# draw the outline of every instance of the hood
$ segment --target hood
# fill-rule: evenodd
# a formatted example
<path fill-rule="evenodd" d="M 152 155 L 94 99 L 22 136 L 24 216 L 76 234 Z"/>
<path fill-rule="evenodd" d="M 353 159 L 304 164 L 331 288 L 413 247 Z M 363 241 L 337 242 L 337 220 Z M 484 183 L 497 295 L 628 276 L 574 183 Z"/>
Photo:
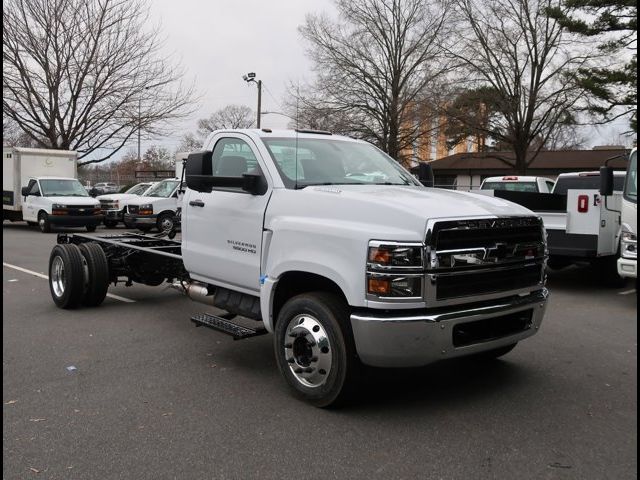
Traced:
<path fill-rule="evenodd" d="M 136 197 L 138 197 L 138 195 L 132 194 L 121 193 L 119 194 L 110 194 L 100 195 L 96 197 L 95 198 L 100 201 L 102 200 L 107 201 L 118 201 Z"/>
<path fill-rule="evenodd" d="M 51 196 L 47 197 L 43 197 L 47 199 L 53 204 L 76 205 L 89 205 L 100 206 L 100 202 L 92 197 L 63 196 Z"/>
<path fill-rule="evenodd" d="M 139 205 L 158 202 L 159 201 L 166 200 L 169 198 L 167 197 L 155 197 L 139 196 L 135 196 L 135 198 L 131 198 L 128 202 L 129 205 Z"/>
<path fill-rule="evenodd" d="M 351 223 L 353 227 L 370 231 L 374 238 L 384 238 L 390 240 L 421 240 L 426 230 L 427 222 L 431 219 L 513 216 L 537 216 L 533 212 L 517 204 L 501 199 L 471 193 L 432 188 L 401 186 L 334 185 L 336 186 L 312 186 L 299 190 L 274 191 L 271 203 L 282 204 L 273 211 L 287 212 L 286 216 L 297 217 L 300 221 L 304 217 L 328 225 L 342 222 Z"/>

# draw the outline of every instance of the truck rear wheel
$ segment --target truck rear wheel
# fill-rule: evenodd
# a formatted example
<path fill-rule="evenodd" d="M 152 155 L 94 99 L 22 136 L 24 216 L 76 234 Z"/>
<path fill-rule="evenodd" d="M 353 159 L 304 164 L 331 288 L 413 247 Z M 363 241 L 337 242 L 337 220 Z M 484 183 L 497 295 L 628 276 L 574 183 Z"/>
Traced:
<path fill-rule="evenodd" d="M 287 301 L 279 313 L 275 329 L 274 346 L 278 368 L 288 384 L 300 398 L 318 407 L 334 406 L 347 399 L 352 390 L 358 362 L 349 325 L 349 312 L 347 304 L 337 295 L 325 292 L 313 292 L 296 296 Z"/>
<path fill-rule="evenodd" d="M 109 282 L 109 268 L 107 259 L 105 254 L 101 247 L 95 242 L 89 242 L 78 245 L 87 266 L 87 275 L 86 290 L 82 302 L 85 306 L 99 306 L 104 300 L 107 293 Z"/>
<path fill-rule="evenodd" d="M 51 232 L 51 228 L 47 213 L 45 212 L 40 212 L 38 216 L 38 225 L 42 233 L 49 233 Z"/>
<path fill-rule="evenodd" d="M 85 280 L 83 258 L 79 247 L 73 244 L 57 244 L 52 250 L 49 262 L 49 281 L 50 291 L 55 304 L 60 308 L 67 309 L 71 309 L 75 308 L 79 305 L 83 298 Z"/>

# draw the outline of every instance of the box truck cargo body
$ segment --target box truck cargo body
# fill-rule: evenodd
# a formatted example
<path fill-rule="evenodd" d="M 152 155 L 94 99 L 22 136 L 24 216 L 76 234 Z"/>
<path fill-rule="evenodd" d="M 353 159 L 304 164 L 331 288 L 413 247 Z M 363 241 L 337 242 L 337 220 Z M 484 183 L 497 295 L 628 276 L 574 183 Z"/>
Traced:
<path fill-rule="evenodd" d="M 22 203 L 21 188 L 28 185 L 29 179 L 47 176 L 54 177 L 77 178 L 77 152 L 71 151 L 25 148 L 17 148 L 3 148 L 3 219 L 14 221 L 22 220 Z"/>

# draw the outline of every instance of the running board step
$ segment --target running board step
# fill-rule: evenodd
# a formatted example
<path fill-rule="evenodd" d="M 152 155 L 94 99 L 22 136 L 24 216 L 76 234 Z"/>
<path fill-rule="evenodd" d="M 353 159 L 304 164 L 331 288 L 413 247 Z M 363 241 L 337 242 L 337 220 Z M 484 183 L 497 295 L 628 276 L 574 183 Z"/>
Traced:
<path fill-rule="evenodd" d="M 261 335 L 268 333 L 265 328 L 251 328 L 236 324 L 231 321 L 218 316 L 205 313 L 192 316 L 191 320 L 197 327 L 202 326 L 208 327 L 221 332 L 232 336 L 234 340 L 239 340 Z"/>

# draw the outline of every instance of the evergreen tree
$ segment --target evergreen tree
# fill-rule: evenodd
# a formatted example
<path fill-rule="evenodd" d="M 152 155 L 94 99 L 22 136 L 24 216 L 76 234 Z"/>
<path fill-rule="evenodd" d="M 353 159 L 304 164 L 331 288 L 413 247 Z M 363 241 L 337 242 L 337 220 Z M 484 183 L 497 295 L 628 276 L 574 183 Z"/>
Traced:
<path fill-rule="evenodd" d="M 589 110 L 603 118 L 607 122 L 624 115 L 631 114 L 631 128 L 637 133 L 637 0 L 565 0 L 563 7 L 555 7 L 548 10 L 549 15 L 570 31 L 586 37 L 598 37 L 602 38 L 599 48 L 611 59 L 610 65 L 601 65 L 580 69 L 579 82 L 591 95 Z"/>

